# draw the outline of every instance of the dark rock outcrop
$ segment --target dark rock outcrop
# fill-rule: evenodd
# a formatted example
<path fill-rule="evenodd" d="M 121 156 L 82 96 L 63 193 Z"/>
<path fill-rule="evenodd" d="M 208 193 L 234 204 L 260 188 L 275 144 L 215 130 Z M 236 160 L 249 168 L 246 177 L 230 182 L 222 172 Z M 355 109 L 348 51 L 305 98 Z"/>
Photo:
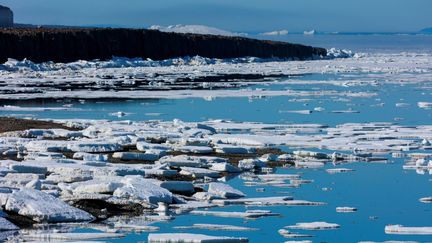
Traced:
<path fill-rule="evenodd" d="M 13 13 L 10 8 L 0 5 L 0 27 L 12 27 L 13 25 Z"/>
<path fill-rule="evenodd" d="M 21 60 L 26 58 L 35 62 L 53 61 L 58 62 L 69 62 L 79 60 L 110 59 L 114 56 L 134 58 L 138 57 L 156 60 L 195 55 L 212 58 L 232 58 L 250 56 L 265 58 L 275 57 L 282 58 L 297 58 L 301 60 L 307 59 L 317 55 L 326 55 L 326 49 L 282 42 L 264 41 L 240 37 L 230 37 L 190 34 L 166 33 L 154 30 L 136 29 L 83 28 L 47 29 L 43 28 L 35 29 L 4 29 L 0 30 L 0 62 L 4 62 L 9 58 Z"/>

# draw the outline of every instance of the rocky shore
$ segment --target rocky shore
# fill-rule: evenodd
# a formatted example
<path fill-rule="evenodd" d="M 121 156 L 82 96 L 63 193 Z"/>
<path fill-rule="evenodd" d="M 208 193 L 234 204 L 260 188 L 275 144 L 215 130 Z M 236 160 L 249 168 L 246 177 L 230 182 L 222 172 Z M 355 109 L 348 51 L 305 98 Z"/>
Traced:
<path fill-rule="evenodd" d="M 26 58 L 35 62 L 44 62 L 48 61 L 61 62 L 70 62 L 78 60 L 89 60 L 98 59 L 105 60 L 110 59 L 114 56 L 133 58 L 148 58 L 156 60 L 188 56 L 200 56 L 212 58 L 232 58 L 250 56 L 265 58 L 290 58 L 302 60 L 309 59 L 316 56 L 326 56 L 326 49 L 301 45 L 270 41 L 264 41 L 240 37 L 231 37 L 207 35 L 171 33 L 166 33 L 155 30 L 137 29 L 84 28 L 51 29 L 45 28 L 32 29 L 20 28 L 0 29 L 0 62 L 4 62 L 11 58 L 21 60 Z"/>

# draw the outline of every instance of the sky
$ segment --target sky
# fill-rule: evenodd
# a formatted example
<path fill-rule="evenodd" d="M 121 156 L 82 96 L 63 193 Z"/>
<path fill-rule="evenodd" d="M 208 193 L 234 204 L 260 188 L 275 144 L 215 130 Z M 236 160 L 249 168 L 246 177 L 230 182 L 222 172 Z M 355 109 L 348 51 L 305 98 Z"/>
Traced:
<path fill-rule="evenodd" d="M 206 25 L 237 32 L 260 32 L 285 29 L 294 32 L 314 29 L 318 31 L 363 32 L 405 32 L 416 31 L 428 27 L 432 27 L 432 0 L 0 0 L 0 5 L 9 6 L 14 12 L 16 23 L 58 25 L 89 26 L 99 25 L 119 27 L 147 27 L 153 25 L 196 24 Z"/>

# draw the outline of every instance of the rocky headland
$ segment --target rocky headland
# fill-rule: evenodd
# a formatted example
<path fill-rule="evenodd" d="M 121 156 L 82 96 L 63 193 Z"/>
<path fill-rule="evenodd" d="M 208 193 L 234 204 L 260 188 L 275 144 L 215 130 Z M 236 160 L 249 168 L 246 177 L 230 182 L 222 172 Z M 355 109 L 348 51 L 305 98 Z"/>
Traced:
<path fill-rule="evenodd" d="M 0 62 L 5 62 L 10 58 L 21 60 L 26 58 L 35 62 L 44 62 L 48 61 L 61 62 L 70 62 L 78 60 L 110 59 L 114 56 L 133 58 L 147 58 L 158 60 L 188 56 L 199 56 L 213 58 L 233 58 L 249 56 L 264 58 L 291 58 L 301 60 L 309 59 L 316 56 L 326 56 L 326 49 L 282 42 L 257 40 L 248 38 L 207 35 L 172 33 L 166 33 L 155 30 L 139 29 L 83 28 L 6 28 L 0 30 Z"/>

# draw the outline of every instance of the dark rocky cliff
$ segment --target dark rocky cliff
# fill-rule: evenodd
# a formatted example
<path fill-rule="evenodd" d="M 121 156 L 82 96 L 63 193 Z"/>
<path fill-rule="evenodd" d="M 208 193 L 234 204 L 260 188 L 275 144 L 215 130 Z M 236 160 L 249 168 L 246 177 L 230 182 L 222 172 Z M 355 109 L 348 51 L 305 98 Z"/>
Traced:
<path fill-rule="evenodd" d="M 249 56 L 265 58 L 275 57 L 282 58 L 298 58 L 302 60 L 307 59 L 315 55 L 326 55 L 326 49 L 281 42 L 265 41 L 239 37 L 227 37 L 207 35 L 188 34 L 166 33 L 154 30 L 132 29 L 104 29 L 100 28 L 88 29 L 40 29 L 0 29 L 0 62 L 4 62 L 9 58 L 21 60 L 26 58 L 35 62 L 53 61 L 58 62 L 69 62 L 79 60 L 109 59 L 114 56 L 134 58 L 134 57 L 149 58 L 156 60 L 178 57 L 197 55 L 212 58 L 231 58 Z"/>

